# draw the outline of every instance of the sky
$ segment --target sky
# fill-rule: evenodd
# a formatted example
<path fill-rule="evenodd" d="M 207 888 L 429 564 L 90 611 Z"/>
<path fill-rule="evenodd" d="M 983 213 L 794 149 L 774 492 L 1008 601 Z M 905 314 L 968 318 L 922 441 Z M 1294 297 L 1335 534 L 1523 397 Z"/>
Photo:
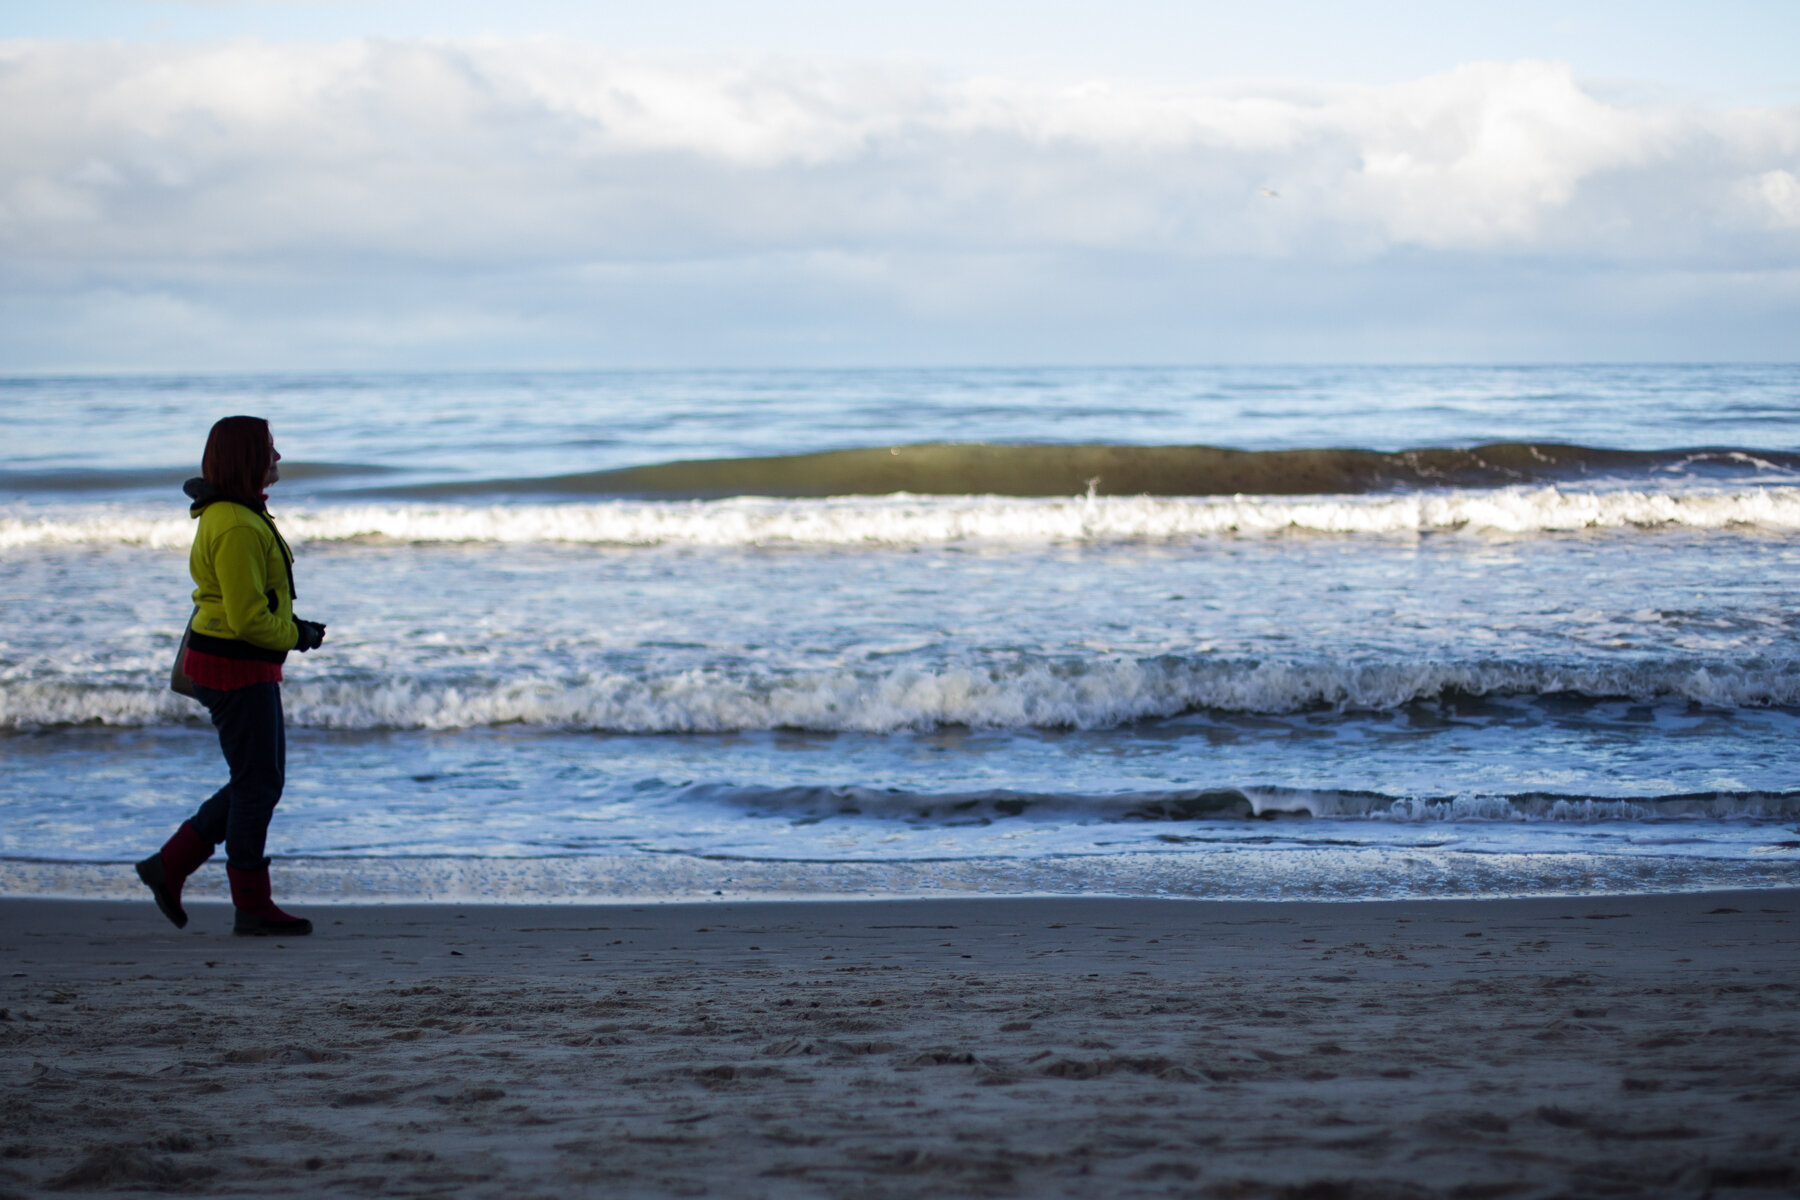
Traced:
<path fill-rule="evenodd" d="M 1781 0 L 1686 3 L 1179 3 L 1172 0 L 658 3 L 265 0 L 0 0 L 0 372 L 1317 362 L 1794 361 L 1800 349 L 1800 5 Z"/>

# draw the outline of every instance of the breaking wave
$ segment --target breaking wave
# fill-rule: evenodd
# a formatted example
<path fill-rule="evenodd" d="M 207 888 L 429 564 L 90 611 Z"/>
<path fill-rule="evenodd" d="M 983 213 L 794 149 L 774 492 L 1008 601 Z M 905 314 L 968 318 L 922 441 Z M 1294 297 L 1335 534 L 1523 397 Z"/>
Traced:
<path fill-rule="evenodd" d="M 936 825 L 985 823 L 1017 817 L 1136 822 L 1266 819 L 1295 816 L 1399 822 L 1530 821 L 1593 822 L 1684 818 L 1733 819 L 1788 819 L 1800 814 L 1800 792 L 1709 792 L 1623 797 L 1596 797 L 1539 792 L 1448 796 L 1399 796 L 1367 791 L 1248 786 L 1117 793 L 1045 793 L 1001 789 L 969 792 L 935 793 L 855 786 L 750 787 L 709 783 L 684 788 L 677 801 L 720 804 L 760 816 L 811 822 L 836 817 L 864 817 Z M 1205 838 L 1162 835 L 1171 842 L 1195 842 Z"/>
<path fill-rule="evenodd" d="M 1800 708 L 1800 660 L 1755 660 L 1749 664 L 1670 662 L 1583 666 L 1519 663 L 1293 663 L 1167 656 L 1146 659 L 1071 661 L 1027 658 L 1010 664 L 975 668 L 856 670 L 759 674 L 693 670 L 664 676 L 588 675 L 574 678 L 384 677 L 374 680 L 309 679 L 283 685 L 289 722 L 302 727 L 353 730 L 415 729 L 438 730 L 505 725 L 630 734 L 735 732 L 785 729 L 881 734 L 956 726 L 990 729 L 1101 729 L 1202 711 L 1280 715 L 1322 710 L 1382 712 L 1417 703 L 1468 697 L 1528 697 L 1697 704 L 1720 708 Z M 196 719 L 198 708 L 162 689 L 160 679 L 100 682 L 51 677 L 0 681 L 0 729 L 89 724 L 150 725 Z"/>
<path fill-rule="evenodd" d="M 1403 488 L 1485 487 L 1624 476 L 1735 477 L 1774 474 L 1791 478 L 1800 467 L 1800 454 L 1789 451 L 1756 451 L 1721 448 L 1632 451 L 1538 442 L 1502 442 L 1469 447 L 1436 447 L 1387 452 L 1348 448 L 1241 450 L 1207 446 L 939 443 L 837 450 L 805 454 L 688 461 L 548 477 L 417 484 L 381 489 L 385 494 L 421 497 L 540 493 L 675 498 L 713 498 L 748 495 L 792 498 L 903 493 L 940 495 L 1067 496 L 1072 494 L 1186 496 L 1335 494 Z"/>
<path fill-rule="evenodd" d="M 1291 535 L 1390 536 L 1466 531 L 1522 535 L 1617 529 L 1800 530 L 1800 486 L 1725 490 L 1569 490 L 1547 487 L 1449 491 L 1376 496 L 1181 498 L 1144 496 L 1047 499 L 902 495 L 818 500 L 739 499 L 677 502 L 603 500 L 569 504 L 325 506 L 276 511 L 292 541 L 320 543 L 564 543 L 621 546 L 917 546 L 971 541 L 1024 544 Z M 67 545 L 129 545 L 172 550 L 190 546 L 194 526 L 184 512 L 150 518 L 137 509 L 95 508 L 0 512 L 0 550 Z"/>

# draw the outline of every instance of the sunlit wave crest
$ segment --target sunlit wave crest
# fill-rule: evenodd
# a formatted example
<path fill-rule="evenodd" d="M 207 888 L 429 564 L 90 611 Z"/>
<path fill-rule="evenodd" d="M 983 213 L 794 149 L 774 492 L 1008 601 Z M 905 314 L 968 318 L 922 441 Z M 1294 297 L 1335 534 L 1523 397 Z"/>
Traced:
<path fill-rule="evenodd" d="M 887 496 L 806 500 L 755 498 L 676 502 L 609 500 L 579 503 L 464 506 L 421 504 L 318 506 L 274 510 L 284 532 L 296 543 L 558 543 L 624 546 L 924 546 L 964 542 L 1031 545 L 1294 535 L 1407 536 L 1455 532 L 1537 535 L 1587 530 L 1752 529 L 1784 532 L 1800 529 L 1800 487 L 1677 491 L 1510 488 L 1371 496 L 1271 497 L 1104 497 L 1058 498 Z M 185 514 L 153 518 L 136 509 L 98 506 L 45 513 L 17 508 L 0 516 L 0 551 L 64 545 L 128 545 L 170 550 L 188 548 L 194 527 Z"/>

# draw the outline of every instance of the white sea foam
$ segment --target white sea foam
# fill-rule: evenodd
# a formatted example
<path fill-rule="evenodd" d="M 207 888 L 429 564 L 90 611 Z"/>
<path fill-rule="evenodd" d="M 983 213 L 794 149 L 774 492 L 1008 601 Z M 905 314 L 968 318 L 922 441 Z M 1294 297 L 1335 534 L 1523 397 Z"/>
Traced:
<path fill-rule="evenodd" d="M 574 543 L 627 546 L 924 545 L 969 541 L 1002 543 L 1093 542 L 1303 533 L 1389 536 L 1465 530 L 1513 534 L 1550 533 L 1588 529 L 1741 527 L 1785 531 L 1800 529 L 1800 487 L 1733 490 L 1567 490 L 1556 488 L 1443 491 L 1373 496 L 1267 497 L 1109 497 L 1060 499 L 896 496 L 815 500 L 747 498 L 672 502 L 605 500 L 570 504 L 333 506 L 278 510 L 284 531 L 295 542 L 470 543 Z M 135 508 L 94 506 L 41 515 L 19 506 L 0 516 L 0 550 L 38 546 L 123 544 L 165 549 L 187 548 L 194 528 L 186 515 L 150 516 Z"/>
<path fill-rule="evenodd" d="M 1246 793 L 1257 815 L 1303 812 L 1314 817 L 1365 817 L 1387 821 L 1418 823 L 1484 821 L 1550 821 L 1576 823 L 1649 820 L 1673 817 L 1724 818 L 1785 818 L 1800 813 L 1800 793 L 1718 793 L 1620 798 L 1539 794 L 1517 795 L 1472 794 L 1449 797 L 1388 797 L 1326 791 L 1250 790 Z"/>
<path fill-rule="evenodd" d="M 591 675 L 571 680 L 529 676 L 504 679 L 386 676 L 376 680 L 305 679 L 285 686 L 285 704 L 290 722 L 320 729 L 449 729 L 504 725 L 632 733 L 705 733 L 788 728 L 877 734 L 949 726 L 1001 729 L 1058 728 L 1096 729 L 1199 710 L 1277 715 L 1319 709 L 1378 711 L 1444 695 L 1546 695 L 1696 702 L 1717 707 L 1800 707 L 1800 662 L 1770 660 L 1754 667 L 1665 663 L 1570 667 L 1521 663 L 1256 663 L 1170 656 L 1144 660 L 1030 661 L 1004 668 L 850 670 L 756 676 L 695 669 L 665 676 Z M 0 728 L 74 724 L 147 725 L 193 718 L 194 706 L 146 682 L 125 684 L 54 677 L 0 682 Z"/>

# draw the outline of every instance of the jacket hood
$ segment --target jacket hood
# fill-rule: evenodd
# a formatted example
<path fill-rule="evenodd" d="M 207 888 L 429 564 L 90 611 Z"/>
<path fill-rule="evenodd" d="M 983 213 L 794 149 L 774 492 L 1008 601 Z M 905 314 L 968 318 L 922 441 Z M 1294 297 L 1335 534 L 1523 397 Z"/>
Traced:
<path fill-rule="evenodd" d="M 183 491 L 191 500 L 190 515 L 197 518 L 211 504 L 222 501 L 228 501 L 241 504 L 260 513 L 266 511 L 262 501 L 249 502 L 222 494 L 203 478 L 198 476 L 188 479 L 183 486 Z"/>

